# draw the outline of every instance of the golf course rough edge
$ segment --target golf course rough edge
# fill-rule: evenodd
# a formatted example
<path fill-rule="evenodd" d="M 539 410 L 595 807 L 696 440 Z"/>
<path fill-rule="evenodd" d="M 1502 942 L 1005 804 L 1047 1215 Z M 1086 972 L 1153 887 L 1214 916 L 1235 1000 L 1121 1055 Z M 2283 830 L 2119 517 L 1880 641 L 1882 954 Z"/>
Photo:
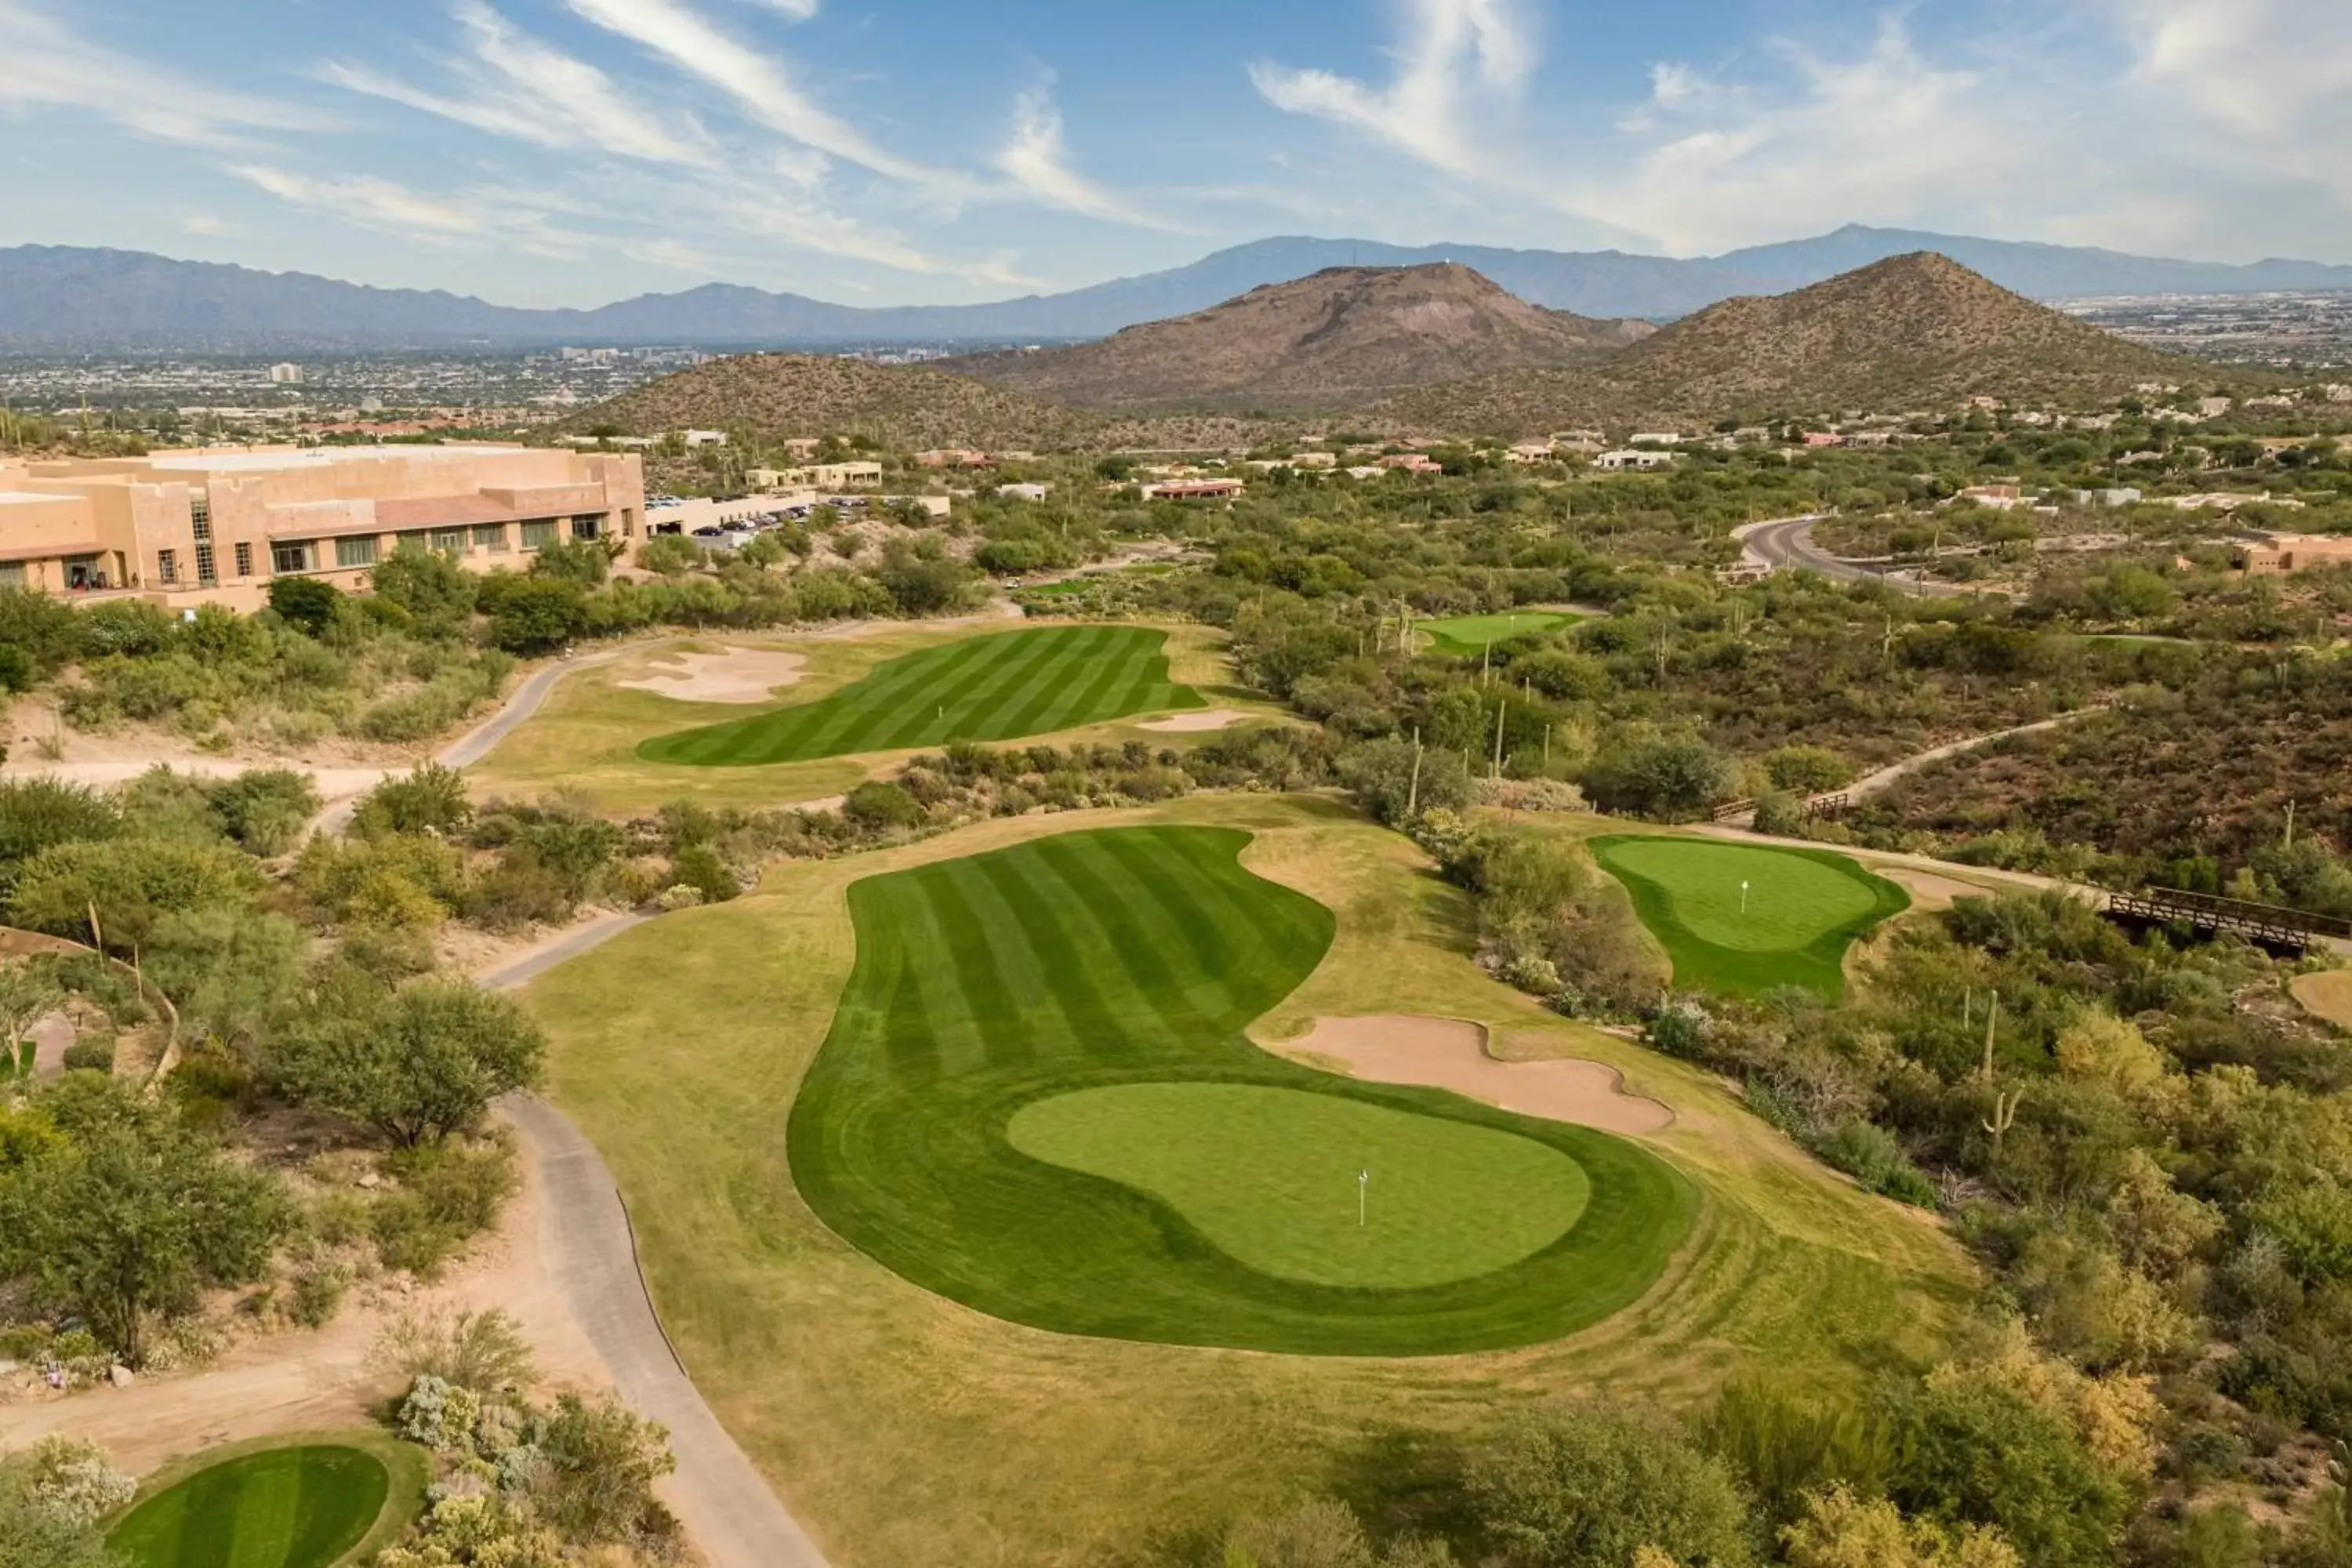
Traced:
<path fill-rule="evenodd" d="M 367 1539 L 392 1497 L 394 1479 L 382 1458 L 361 1447 L 328 1443 L 304 1443 L 248 1452 L 198 1470 L 137 1503 L 109 1533 L 109 1547 L 133 1568 L 331 1568 Z"/>
<path fill-rule="evenodd" d="M 1843 994 L 1844 956 L 1852 944 L 1910 907 L 1909 892 L 1841 853 L 1680 836 L 1630 834 L 1598 837 L 1587 841 L 1596 862 L 1624 886 L 1638 916 L 1671 958 L 1676 986 L 1753 995 L 1794 985 L 1833 1002 Z"/>
<path fill-rule="evenodd" d="M 1654 1282 L 1691 1230 L 1698 1196 L 1690 1181 L 1636 1143 L 1584 1128 L 1520 1118 L 1438 1090 L 1338 1079 L 1259 1050 L 1242 1032 L 1314 971 L 1331 943 L 1336 921 L 1323 905 L 1241 868 L 1248 833 L 1223 828 L 1152 826 L 1083 831 L 859 880 L 848 891 L 858 951 L 832 1026 L 790 1110 L 787 1152 L 795 1185 L 835 1233 L 912 1282 L 994 1317 L 1042 1329 L 1118 1339 L 1321 1354 L 1414 1356 L 1515 1347 L 1564 1337 L 1631 1304 Z M 1154 1184 L 1181 1184 L 1194 1213 L 1224 1202 L 1205 1226 L 1151 1191 L 1022 1152 L 1009 1131 L 1024 1109 L 1105 1087 L 1241 1086 L 1332 1100 L 1338 1118 L 1281 1114 L 1234 1118 L 1214 1096 L 1152 1091 L 1122 1107 L 1124 1133 L 1166 1143 Z M 1356 1226 L 1365 1140 L 1338 1136 L 1323 1158 L 1331 1202 L 1299 1208 L 1234 1202 L 1247 1175 L 1295 1180 L 1316 1153 L 1251 1136 L 1345 1117 L 1371 1107 L 1408 1120 L 1385 1129 L 1438 1154 L 1414 1170 L 1370 1170 L 1362 1229 L 1433 1253 L 1386 1266 L 1393 1276 L 1433 1280 L 1406 1287 L 1322 1282 L 1255 1268 L 1213 1237 L 1236 1225 L 1267 1226 L 1244 1251 L 1359 1279 L 1373 1266 L 1342 1255 Z M 1577 1167 L 1541 1195 L 1563 1227 L 1517 1260 L 1468 1245 L 1430 1216 L 1433 1188 L 1473 1227 L 1520 1196 L 1493 1185 L 1496 1171 L 1546 1169 L 1552 1155 Z M 1410 1234 L 1376 1226 L 1381 1195 L 1407 1180 L 1423 1187 Z M 1503 1134 L 1510 1158 L 1461 1152 L 1456 1129 Z M 1453 1124 L 1412 1137 L 1414 1119 Z"/>
<path fill-rule="evenodd" d="M 643 761 L 697 766 L 755 766 L 970 742 L 1003 741 L 1052 733 L 1137 715 L 1203 707 L 1204 700 L 1191 688 L 1171 681 L 1163 630 L 1127 626 L 1092 625 L 1013 631 L 968 637 L 879 663 L 856 681 L 822 699 L 646 740 L 636 748 Z"/>

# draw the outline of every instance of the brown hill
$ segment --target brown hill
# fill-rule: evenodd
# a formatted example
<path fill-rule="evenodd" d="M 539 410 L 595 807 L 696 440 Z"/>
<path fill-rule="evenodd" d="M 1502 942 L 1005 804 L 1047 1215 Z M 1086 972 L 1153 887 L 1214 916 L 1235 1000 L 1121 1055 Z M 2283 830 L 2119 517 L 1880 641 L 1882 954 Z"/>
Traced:
<path fill-rule="evenodd" d="M 1129 411 L 1178 409 L 1306 409 L 1339 407 L 1391 391 L 1515 367 L 1559 366 L 1595 360 L 1654 331 L 1647 322 L 1596 320 L 1530 305 L 1466 267 L 1448 264 L 1398 268 L 1338 268 L 1287 283 L 1265 286 L 1195 314 L 1130 327 L 1105 339 L 1074 347 L 965 357 L 941 363 L 1001 386 L 1088 406 Z"/>
<path fill-rule="evenodd" d="M 1892 258 L 1786 295 L 1731 299 L 1675 323 L 1600 364 L 1571 369 L 1511 372 L 1391 396 L 1369 412 L 1383 424 L 1475 432 L 1518 433 L 1570 426 L 1873 410 L 1942 409 L 1972 395 L 1993 395 L 2009 402 L 2068 402 L 2116 395 L 2140 380 L 2210 378 L 2211 369 L 2135 345 L 2012 293 L 1938 254 L 1922 252 Z"/>
<path fill-rule="evenodd" d="M 769 437 L 865 434 L 897 450 L 958 446 L 1052 448 L 1092 445 L 1105 422 L 1099 416 L 924 366 L 882 366 L 854 359 L 783 353 L 759 353 L 723 358 L 653 381 L 574 416 L 562 427 L 582 433 L 610 426 L 627 434 L 653 435 L 687 428 L 713 428 Z"/>

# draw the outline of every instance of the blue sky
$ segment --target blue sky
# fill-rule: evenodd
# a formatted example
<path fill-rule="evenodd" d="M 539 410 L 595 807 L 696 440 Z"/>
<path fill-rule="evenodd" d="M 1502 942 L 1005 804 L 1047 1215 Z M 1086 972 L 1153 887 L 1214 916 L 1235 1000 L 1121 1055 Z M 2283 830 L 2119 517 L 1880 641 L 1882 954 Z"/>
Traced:
<path fill-rule="evenodd" d="M 720 279 L 866 304 L 994 299 L 1180 264 L 1218 247 L 1276 233 L 1697 254 L 1819 233 L 1853 221 L 2241 261 L 2277 254 L 2352 262 L 2352 3 L 2320 0 L 0 0 L 0 242 L 107 245 L 536 304 L 584 304 Z"/>

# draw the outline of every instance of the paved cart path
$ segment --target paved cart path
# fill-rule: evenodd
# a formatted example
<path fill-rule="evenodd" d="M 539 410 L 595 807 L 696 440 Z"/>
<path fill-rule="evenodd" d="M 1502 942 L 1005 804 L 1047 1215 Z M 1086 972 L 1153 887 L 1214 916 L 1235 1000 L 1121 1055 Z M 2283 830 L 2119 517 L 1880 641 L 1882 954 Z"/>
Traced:
<path fill-rule="evenodd" d="M 501 1108 L 518 1129 L 543 1194 L 539 1220 L 540 1258 L 632 1409 L 667 1426 L 677 1466 L 668 1495 L 687 1531 L 715 1568 L 827 1568 L 824 1556 L 704 1402 L 669 1343 L 639 1268 L 633 1229 L 616 1184 L 593 1145 L 560 1110 L 532 1096 L 509 1096 Z M 643 917 L 622 915 L 593 922 L 563 941 L 479 978 L 488 988 L 510 989 L 642 922 Z"/>

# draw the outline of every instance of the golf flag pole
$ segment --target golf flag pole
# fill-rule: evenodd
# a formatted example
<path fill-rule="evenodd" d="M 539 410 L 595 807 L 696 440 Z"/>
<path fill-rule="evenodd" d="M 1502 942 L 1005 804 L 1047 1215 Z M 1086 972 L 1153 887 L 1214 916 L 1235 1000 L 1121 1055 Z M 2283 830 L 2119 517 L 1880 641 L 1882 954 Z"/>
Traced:
<path fill-rule="evenodd" d="M 1359 1177 L 1360 1215 L 1360 1228 L 1364 1227 L 1367 1222 L 1367 1196 L 1370 1173 L 1368 1169 L 1360 1169 Z"/>
<path fill-rule="evenodd" d="M 1740 886 L 1740 913 L 1744 916 L 1748 904 L 1748 892 L 1750 884 L 1748 880 L 1743 879 Z"/>

